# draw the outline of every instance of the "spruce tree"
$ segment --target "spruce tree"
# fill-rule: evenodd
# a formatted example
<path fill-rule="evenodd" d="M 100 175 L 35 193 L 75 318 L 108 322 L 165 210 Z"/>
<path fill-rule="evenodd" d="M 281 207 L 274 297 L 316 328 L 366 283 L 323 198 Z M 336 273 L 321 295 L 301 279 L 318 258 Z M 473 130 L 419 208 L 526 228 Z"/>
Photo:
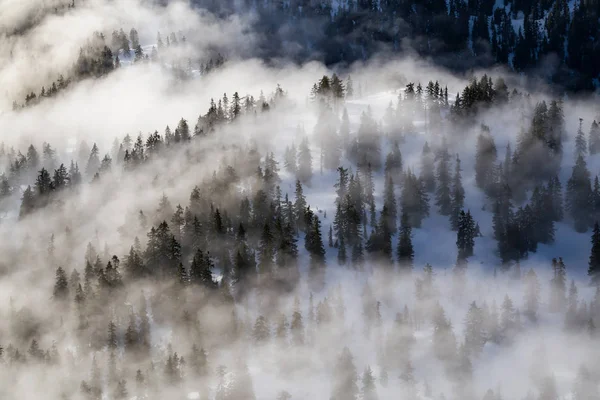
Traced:
<path fill-rule="evenodd" d="M 443 147 L 437 155 L 438 161 L 436 177 L 437 178 L 437 182 L 435 190 L 436 204 L 438 206 L 440 214 L 446 216 L 451 215 L 452 209 L 451 183 L 450 168 L 450 156 L 447 150 L 445 140 L 442 145 Z"/>
<path fill-rule="evenodd" d="M 566 207 L 573 221 L 575 230 L 581 233 L 586 232 L 590 224 L 590 201 L 592 193 L 590 178 L 590 174 L 583 156 L 579 156 L 573 169 L 572 174 L 567 184 L 566 203 Z"/>
<path fill-rule="evenodd" d="M 590 155 L 596 154 L 600 152 L 600 127 L 598 123 L 594 120 L 591 125 L 588 137 L 589 151 Z"/>
<path fill-rule="evenodd" d="M 576 161 L 579 157 L 585 157 L 587 154 L 587 142 L 585 136 L 583 132 L 582 125 L 583 120 L 581 117 L 579 120 L 580 122 L 578 130 L 576 135 L 575 142 L 575 157 Z"/>
<path fill-rule="evenodd" d="M 560 312 L 564 311 L 566 304 L 566 268 L 562 258 L 557 259 L 553 257 L 552 261 L 553 277 L 551 280 L 549 308 L 551 312 Z"/>
<path fill-rule="evenodd" d="M 540 287 L 537 275 L 533 269 L 530 269 L 525 277 L 525 287 L 524 312 L 527 317 L 533 322 L 537 321 L 539 305 Z"/>
<path fill-rule="evenodd" d="M 593 232 L 591 239 L 592 246 L 591 249 L 588 266 L 588 275 L 591 279 L 593 284 L 598 287 L 600 287 L 600 226 L 597 220 L 594 225 Z"/>
<path fill-rule="evenodd" d="M 309 144 L 307 137 L 304 137 L 300 144 L 298 151 L 298 168 L 296 176 L 298 180 L 304 184 L 310 185 L 313 172 L 312 171 L 312 157 Z"/>
<path fill-rule="evenodd" d="M 376 400 L 378 399 L 375 382 L 376 382 L 371 369 L 368 365 L 363 374 L 362 379 L 362 383 L 361 398 L 364 400 Z"/>
<path fill-rule="evenodd" d="M 482 189 L 486 190 L 490 183 L 497 157 L 497 152 L 494 140 L 490 133 L 489 128 L 483 124 L 481 133 L 478 135 L 477 139 L 475 159 L 475 181 L 477 186 Z"/>
<path fill-rule="evenodd" d="M 465 192 L 462 183 L 460 160 L 458 154 L 456 158 L 455 171 L 452 183 L 452 198 L 450 220 L 452 230 L 457 231 L 459 227 L 459 220 L 460 212 L 464 205 Z"/>
<path fill-rule="evenodd" d="M 401 216 L 401 221 L 400 228 L 397 251 L 397 258 L 401 271 L 411 272 L 413 266 L 414 250 L 412 243 L 412 228 L 409 221 L 408 216 L 404 211 Z"/>
<path fill-rule="evenodd" d="M 69 285 L 66 273 L 62 267 L 58 267 L 56 271 L 56 275 L 53 293 L 54 298 L 57 300 L 66 300 L 69 295 Z"/>
<path fill-rule="evenodd" d="M 397 206 L 395 193 L 394 186 L 394 182 L 390 174 L 386 175 L 384 190 L 384 201 L 383 205 L 386 210 L 385 221 L 387 228 L 392 234 L 396 232 L 397 228 Z"/>
<path fill-rule="evenodd" d="M 304 231 L 306 228 L 305 224 L 304 215 L 307 205 L 306 199 L 303 193 L 303 189 L 301 181 L 298 179 L 296 181 L 295 200 L 293 209 L 296 219 L 296 226 L 300 231 Z"/>
<path fill-rule="evenodd" d="M 349 349 L 345 347 L 342 352 L 335 365 L 333 372 L 332 392 L 330 398 L 332 400 L 355 400 L 358 398 L 359 392 L 357 384 L 357 374 L 352 355 Z"/>

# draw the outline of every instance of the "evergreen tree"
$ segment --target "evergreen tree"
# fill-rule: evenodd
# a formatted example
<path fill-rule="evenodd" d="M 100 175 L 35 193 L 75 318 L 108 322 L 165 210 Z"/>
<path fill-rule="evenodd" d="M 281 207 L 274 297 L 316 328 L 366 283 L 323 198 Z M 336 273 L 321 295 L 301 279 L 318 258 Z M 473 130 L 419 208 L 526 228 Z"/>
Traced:
<path fill-rule="evenodd" d="M 450 216 L 451 228 L 455 231 L 459 229 L 459 224 L 460 212 L 464 205 L 465 192 L 462 183 L 461 170 L 460 163 L 460 159 L 457 154 L 455 168 L 452 184 L 452 193 L 451 212 Z"/>
<path fill-rule="evenodd" d="M 465 324 L 465 347 L 469 354 L 478 355 L 483 349 L 485 343 L 484 320 L 484 315 L 482 309 L 474 302 L 472 302 L 467 313 Z"/>
<path fill-rule="evenodd" d="M 69 295 L 69 285 L 66 273 L 62 267 L 58 267 L 56 271 L 55 285 L 54 286 L 53 295 L 56 300 L 66 300 Z"/>
<path fill-rule="evenodd" d="M 459 218 L 457 237 L 458 259 L 464 260 L 473 255 L 475 232 L 475 223 L 469 211 L 466 214 L 463 209 L 460 213 Z"/>
<path fill-rule="evenodd" d="M 299 181 L 305 184 L 310 184 L 312 176 L 312 157 L 309 145 L 308 138 L 304 137 L 300 144 L 298 151 L 298 168 L 296 176 Z"/>
<path fill-rule="evenodd" d="M 373 373 L 370 367 L 367 367 L 364 372 L 362 378 L 362 383 L 361 398 L 365 400 L 377 400 L 378 398 L 376 389 L 375 380 Z"/>
<path fill-rule="evenodd" d="M 581 118 L 579 119 L 580 123 L 579 126 L 575 140 L 575 158 L 576 160 L 580 157 L 586 158 L 585 157 L 587 154 L 587 142 L 585 136 L 583 132 L 582 125 L 583 119 Z"/>
<path fill-rule="evenodd" d="M 401 216 L 401 222 L 397 252 L 398 263 L 399 263 L 401 270 L 411 272 L 413 265 L 414 253 L 414 249 L 412 243 L 412 229 L 407 215 L 404 211 Z"/>
<path fill-rule="evenodd" d="M 594 120 L 591 125 L 590 130 L 588 136 L 589 152 L 591 156 L 600 152 L 600 127 L 598 123 Z"/>
<path fill-rule="evenodd" d="M 588 275 L 591 279 L 593 284 L 598 287 L 600 284 L 600 226 L 597 220 L 594 225 L 593 232 L 591 239 L 592 246 L 588 265 Z"/>
<path fill-rule="evenodd" d="M 330 397 L 331 400 L 357 400 L 359 392 L 357 385 L 357 374 L 352 355 L 346 346 L 338 359 L 333 371 L 332 393 Z"/>
<path fill-rule="evenodd" d="M 586 232 L 590 224 L 589 220 L 590 214 L 590 202 L 592 191 L 590 179 L 590 174 L 583 156 L 579 156 L 573 169 L 572 174 L 567 184 L 566 203 L 566 207 L 574 223 L 574 227 L 577 232 Z"/>
<path fill-rule="evenodd" d="M 203 253 L 199 248 L 195 254 L 191 264 L 189 273 L 190 277 L 190 281 L 193 283 L 202 285 L 208 289 L 213 289 L 217 287 L 217 285 L 213 278 L 212 273 L 213 264 L 211 259 L 208 253 Z"/>
<path fill-rule="evenodd" d="M 437 156 L 438 161 L 436 177 L 437 177 L 437 182 L 435 196 L 436 194 L 436 204 L 439 208 L 439 213 L 442 215 L 447 216 L 451 215 L 452 207 L 451 187 L 450 164 L 450 156 L 447 150 L 447 145 L 444 140 L 443 146 Z"/>
<path fill-rule="evenodd" d="M 419 179 L 409 170 L 405 174 L 401 197 L 401 205 L 402 209 L 407 215 L 410 223 L 412 227 L 419 228 L 421 225 L 423 219 L 429 215 L 429 199 L 423 181 Z"/>
<path fill-rule="evenodd" d="M 563 312 L 566 305 L 566 268 L 562 258 L 557 259 L 553 257 L 552 261 L 553 277 L 551 280 L 549 308 L 551 312 Z"/>

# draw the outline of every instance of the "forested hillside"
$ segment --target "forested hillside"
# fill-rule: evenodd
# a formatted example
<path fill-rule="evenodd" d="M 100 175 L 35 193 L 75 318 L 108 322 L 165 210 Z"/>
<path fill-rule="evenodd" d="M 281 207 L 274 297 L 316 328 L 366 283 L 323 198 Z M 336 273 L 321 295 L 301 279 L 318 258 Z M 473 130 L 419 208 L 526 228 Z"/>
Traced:
<path fill-rule="evenodd" d="M 572 63 L 575 57 L 592 62 L 595 34 L 571 40 L 581 26 L 567 8 L 585 20 L 597 15 L 593 4 L 449 3 L 420 5 L 397 2 L 215 2 L 75 1 L 56 8 L 30 0 L 0 15 L 0 78 L 0 274 L 0 398 L 77 400 L 158 399 L 252 400 L 256 399 L 407 400 L 459 399 L 600 400 L 600 102 L 592 93 L 568 91 L 548 80 L 487 66 L 506 64 L 517 72 L 545 64 L 545 57 L 559 47 L 564 51 L 549 78 L 565 72 L 578 85 L 589 85 L 597 74 Z M 565 18 L 559 36 L 544 36 L 550 21 L 555 12 Z M 407 38 L 420 55 L 403 58 Z M 509 45 L 499 39 L 506 30 L 517 34 Z M 525 14 L 524 30 L 511 30 Z M 528 49 L 531 29 L 540 33 Z"/>

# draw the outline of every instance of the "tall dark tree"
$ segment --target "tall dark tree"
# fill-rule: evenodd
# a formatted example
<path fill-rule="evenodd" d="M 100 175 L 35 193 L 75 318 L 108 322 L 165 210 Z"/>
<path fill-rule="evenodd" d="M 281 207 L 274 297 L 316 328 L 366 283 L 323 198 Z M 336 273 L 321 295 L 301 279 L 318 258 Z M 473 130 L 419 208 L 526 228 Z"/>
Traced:
<path fill-rule="evenodd" d="M 566 207 L 573 221 L 576 232 L 586 232 L 590 224 L 590 202 L 592 191 L 590 179 L 590 174 L 583 156 L 579 156 L 573 168 L 572 173 L 567 185 L 566 200 Z"/>
<path fill-rule="evenodd" d="M 592 246 L 588 265 L 588 274 L 591 278 L 592 282 L 595 286 L 600 286 L 600 226 L 597 220 L 594 225 L 593 232 L 591 239 Z"/>
<path fill-rule="evenodd" d="M 414 255 L 414 249 L 412 243 L 412 229 L 409 220 L 408 216 L 404 211 L 401 216 L 400 230 L 399 235 L 397 251 L 397 257 L 399 265 L 401 270 L 410 272 L 412 270 Z"/>
<path fill-rule="evenodd" d="M 452 197 L 451 208 L 450 221 L 452 230 L 458 230 L 459 226 L 460 211 L 463 209 L 464 203 L 465 193 L 464 189 L 462 185 L 461 166 L 460 159 L 457 154 L 455 166 L 455 171 L 452 182 Z"/>
<path fill-rule="evenodd" d="M 69 286 L 67 277 L 66 273 L 62 267 L 58 267 L 56 271 L 55 283 L 54 286 L 53 295 L 56 300 L 66 300 L 69 295 Z"/>

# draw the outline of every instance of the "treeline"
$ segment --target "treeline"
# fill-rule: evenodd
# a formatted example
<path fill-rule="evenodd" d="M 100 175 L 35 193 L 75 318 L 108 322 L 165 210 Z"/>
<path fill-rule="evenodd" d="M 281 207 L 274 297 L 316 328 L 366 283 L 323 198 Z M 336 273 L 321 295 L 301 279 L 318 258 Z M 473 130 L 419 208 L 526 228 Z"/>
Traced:
<path fill-rule="evenodd" d="M 383 46 L 390 51 L 402 52 L 401 42 L 408 39 L 419 55 L 432 58 L 448 67 L 462 71 L 478 66 L 504 65 L 519 72 L 532 70 L 551 58 L 556 63 L 549 80 L 570 90 L 594 90 L 594 81 L 600 72 L 598 60 L 600 1 L 576 2 L 571 10 L 566 0 L 510 0 L 497 7 L 492 0 L 444 1 L 424 2 L 353 0 L 334 3 L 326 0 L 312 1 L 296 0 L 289 2 L 270 0 L 254 6 L 252 2 L 246 2 L 246 9 L 260 16 L 254 25 L 258 32 L 277 31 L 282 25 L 291 26 L 291 33 L 284 39 L 312 49 L 297 55 L 301 61 L 315 57 L 315 49 L 327 64 L 333 65 L 367 59 L 375 55 Z M 223 1 L 217 5 L 197 0 L 198 5 L 226 15 L 239 11 L 232 0 Z M 285 44 L 269 38 L 262 43 L 263 51 L 275 57 Z M 521 21 L 519 28 L 515 29 L 515 20 Z M 320 29 L 315 32 L 315 23 Z"/>

